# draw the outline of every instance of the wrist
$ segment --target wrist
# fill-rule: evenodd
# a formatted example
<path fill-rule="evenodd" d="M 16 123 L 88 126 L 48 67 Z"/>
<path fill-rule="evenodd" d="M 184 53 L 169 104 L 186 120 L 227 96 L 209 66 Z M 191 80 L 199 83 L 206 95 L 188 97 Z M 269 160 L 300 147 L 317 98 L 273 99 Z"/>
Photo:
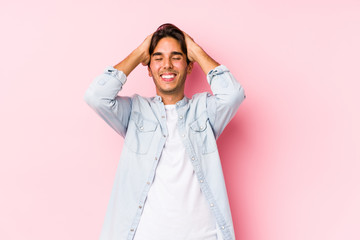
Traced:
<path fill-rule="evenodd" d="M 213 59 L 198 45 L 192 49 L 193 54 L 192 56 L 194 61 L 196 61 L 200 66 L 206 75 L 210 70 L 211 70 L 220 65 L 220 64 Z"/>
<path fill-rule="evenodd" d="M 189 55 L 188 53 L 189 61 L 191 58 L 191 61 L 198 62 L 200 57 L 201 58 L 204 54 L 205 53 L 204 51 L 199 45 L 195 44 L 190 48 Z"/>
<path fill-rule="evenodd" d="M 139 47 L 135 49 L 131 54 L 134 58 L 135 59 L 136 59 L 137 64 L 139 64 L 145 60 L 146 58 L 146 54 L 144 50 L 143 50 Z"/>

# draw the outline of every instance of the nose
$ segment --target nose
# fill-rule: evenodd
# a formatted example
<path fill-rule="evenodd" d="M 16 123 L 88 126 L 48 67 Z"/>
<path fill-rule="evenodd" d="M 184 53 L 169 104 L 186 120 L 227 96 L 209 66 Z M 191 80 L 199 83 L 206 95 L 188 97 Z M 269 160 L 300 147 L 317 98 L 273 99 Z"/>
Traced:
<path fill-rule="evenodd" d="M 164 61 L 164 68 L 169 69 L 171 69 L 173 67 L 172 62 L 170 58 L 165 58 Z"/>

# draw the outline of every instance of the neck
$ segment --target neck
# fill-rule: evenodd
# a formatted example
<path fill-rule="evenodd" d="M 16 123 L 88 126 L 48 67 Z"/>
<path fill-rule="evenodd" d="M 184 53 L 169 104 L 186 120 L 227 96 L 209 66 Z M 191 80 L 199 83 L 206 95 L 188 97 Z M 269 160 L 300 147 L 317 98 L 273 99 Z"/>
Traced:
<path fill-rule="evenodd" d="M 168 94 L 170 95 L 166 94 L 157 92 L 158 95 L 162 98 L 162 102 L 166 105 L 172 104 L 176 104 L 176 103 L 184 98 L 184 93 L 178 94 Z"/>

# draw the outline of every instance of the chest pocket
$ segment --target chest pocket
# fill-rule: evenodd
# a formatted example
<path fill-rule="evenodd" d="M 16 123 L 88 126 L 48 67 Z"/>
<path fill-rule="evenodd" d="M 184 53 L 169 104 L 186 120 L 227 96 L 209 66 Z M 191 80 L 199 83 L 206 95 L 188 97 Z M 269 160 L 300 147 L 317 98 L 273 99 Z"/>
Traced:
<path fill-rule="evenodd" d="M 202 154 L 206 154 L 211 153 L 215 151 L 217 147 L 215 137 L 209 122 L 209 119 L 205 112 L 200 117 L 190 124 L 190 130 L 191 128 L 190 134 L 194 144 L 201 148 L 201 150 Z"/>
<path fill-rule="evenodd" d="M 147 119 L 143 118 L 142 114 L 138 112 L 133 112 L 131 115 L 126 135 L 125 141 L 125 145 L 132 151 L 139 154 L 146 154 L 148 151 L 155 133 L 158 123 L 152 121 Z"/>

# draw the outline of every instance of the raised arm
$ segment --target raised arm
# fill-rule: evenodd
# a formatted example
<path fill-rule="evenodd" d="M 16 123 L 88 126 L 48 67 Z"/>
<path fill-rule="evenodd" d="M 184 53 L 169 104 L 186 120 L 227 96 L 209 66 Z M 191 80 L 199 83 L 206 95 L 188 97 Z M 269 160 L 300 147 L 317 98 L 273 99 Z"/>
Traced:
<path fill-rule="evenodd" d="M 187 54 L 190 61 L 198 63 L 206 75 L 210 72 L 209 71 L 220 65 L 220 64 L 213 59 L 196 43 L 195 42 L 189 35 L 184 32 L 185 38 L 188 53 Z"/>
<path fill-rule="evenodd" d="M 122 71 L 127 77 L 141 62 L 143 66 L 147 65 L 150 59 L 149 50 L 149 48 L 151 40 L 153 34 L 150 34 L 143 42 L 140 46 L 135 49 L 132 53 L 119 63 L 118 64 L 114 66 L 114 68 L 120 71 Z"/>
<path fill-rule="evenodd" d="M 152 35 L 149 35 L 138 48 L 135 49 L 132 53 L 119 63 L 113 67 L 107 67 L 104 72 L 104 73 L 96 77 L 85 93 L 84 99 L 89 106 L 109 125 L 122 136 L 125 137 L 131 111 L 132 103 L 130 97 L 126 97 L 118 96 L 118 92 L 121 90 L 123 85 L 126 81 L 128 76 L 139 63 L 146 65 L 150 59 L 148 51 Z"/>
<path fill-rule="evenodd" d="M 223 65 L 221 65 L 213 59 L 197 44 L 194 41 L 191 37 L 184 32 L 187 48 L 189 60 L 198 63 L 207 76 L 207 80 L 210 85 L 213 94 L 207 98 L 207 110 L 210 122 L 214 131 L 216 138 L 220 136 L 225 127 L 234 116 L 241 103 L 245 98 L 244 90 L 240 84 L 228 69 Z"/>

